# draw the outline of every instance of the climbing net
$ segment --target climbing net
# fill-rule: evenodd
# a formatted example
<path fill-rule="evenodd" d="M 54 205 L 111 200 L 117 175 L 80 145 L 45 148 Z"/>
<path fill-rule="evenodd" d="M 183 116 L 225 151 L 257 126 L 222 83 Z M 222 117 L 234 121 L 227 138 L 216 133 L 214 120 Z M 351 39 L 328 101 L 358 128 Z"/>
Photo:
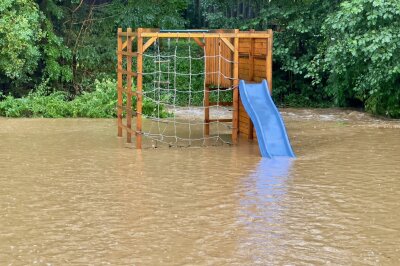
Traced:
<path fill-rule="evenodd" d="M 232 126 L 228 118 L 232 117 L 232 107 L 228 107 L 222 103 L 232 102 L 233 85 L 222 86 L 221 79 L 232 81 L 233 79 L 229 71 L 220 71 L 224 66 L 234 64 L 232 60 L 223 56 L 220 52 L 208 54 L 205 47 L 201 48 L 191 39 L 163 39 L 159 38 L 150 49 L 143 54 L 144 63 L 143 72 L 143 113 L 145 118 L 142 133 L 148 141 L 146 146 L 158 147 L 163 144 L 172 147 L 195 147 L 230 144 L 230 137 Z M 214 61 L 212 69 L 207 69 L 207 60 Z M 209 112 L 213 119 L 204 119 L 205 112 Z M 213 85 L 207 84 L 212 75 L 214 80 Z"/>

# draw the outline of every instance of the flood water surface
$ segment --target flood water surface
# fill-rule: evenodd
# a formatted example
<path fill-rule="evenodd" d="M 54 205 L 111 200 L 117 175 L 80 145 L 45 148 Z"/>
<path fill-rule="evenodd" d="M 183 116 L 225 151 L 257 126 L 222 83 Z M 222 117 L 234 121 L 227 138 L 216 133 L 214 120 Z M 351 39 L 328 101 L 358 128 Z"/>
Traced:
<path fill-rule="evenodd" d="M 64 119 L 0 119 L 0 265 L 61 265 L 68 264 L 91 265 L 288 265 L 400 265 L 400 122 L 379 120 L 356 112 L 324 110 L 284 110 L 283 114 L 293 147 L 298 158 L 266 160 L 259 157 L 257 144 L 241 139 L 239 146 L 135 150 L 122 139 L 116 137 L 116 120 Z"/>

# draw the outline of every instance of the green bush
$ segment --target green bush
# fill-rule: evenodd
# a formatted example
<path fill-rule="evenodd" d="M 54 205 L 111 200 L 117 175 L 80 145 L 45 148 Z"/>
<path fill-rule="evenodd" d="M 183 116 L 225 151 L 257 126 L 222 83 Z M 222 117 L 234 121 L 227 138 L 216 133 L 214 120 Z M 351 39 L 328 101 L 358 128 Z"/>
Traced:
<path fill-rule="evenodd" d="M 117 98 L 116 81 L 111 79 L 106 79 L 101 81 L 95 80 L 94 89 L 92 92 L 85 92 L 72 100 L 68 100 L 69 96 L 67 93 L 58 91 L 48 93 L 48 88 L 42 87 L 22 98 L 15 98 L 12 96 L 6 96 L 0 103 L 0 116 L 13 117 L 41 117 L 50 118 L 73 117 L 104 118 L 109 118 L 116 117 L 116 104 Z M 160 117 L 166 117 L 169 115 L 164 106 L 160 105 L 159 110 L 153 101 L 145 100 L 143 103 L 143 115 L 156 116 L 160 111 Z M 137 103 L 133 101 L 132 106 L 134 111 Z"/>

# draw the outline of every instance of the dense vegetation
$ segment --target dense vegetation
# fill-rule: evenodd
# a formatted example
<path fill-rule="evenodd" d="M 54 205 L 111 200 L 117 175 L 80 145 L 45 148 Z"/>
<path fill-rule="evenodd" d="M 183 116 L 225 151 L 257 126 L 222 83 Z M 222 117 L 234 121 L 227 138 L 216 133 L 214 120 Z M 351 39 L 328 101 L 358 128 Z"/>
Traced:
<path fill-rule="evenodd" d="M 368 112 L 393 117 L 400 117 L 400 0 L 253 0 L 156 0 L 142 1 L 120 0 L 70 0 L 66 1 L 52 0 L 2 0 L 0 6 L 0 116 L 33 116 L 56 117 L 70 116 L 107 117 L 115 115 L 115 87 L 114 83 L 116 63 L 116 32 L 118 27 L 195 28 L 233 28 L 262 30 L 270 27 L 275 31 L 274 54 L 274 97 L 281 105 L 300 106 L 347 106 L 364 107 Z M 151 113 L 154 108 L 148 102 L 145 109 Z M 182 63 L 181 68 L 187 67 Z"/>

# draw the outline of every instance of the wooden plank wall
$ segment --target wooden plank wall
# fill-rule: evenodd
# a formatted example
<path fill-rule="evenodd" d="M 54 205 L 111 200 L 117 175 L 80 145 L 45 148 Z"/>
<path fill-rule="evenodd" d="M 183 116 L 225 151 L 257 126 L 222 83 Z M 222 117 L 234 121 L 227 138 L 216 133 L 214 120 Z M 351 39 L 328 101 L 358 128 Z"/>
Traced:
<path fill-rule="evenodd" d="M 233 54 L 227 45 L 218 38 L 205 38 L 205 46 L 207 59 L 206 60 L 206 72 L 208 73 L 206 79 L 206 84 L 211 86 L 223 88 L 230 88 L 232 85 L 232 80 L 227 78 L 232 76 L 232 65 L 231 61 L 233 60 Z M 221 58 L 217 55 L 221 54 Z M 222 73 L 220 76 L 219 72 Z"/>
<path fill-rule="evenodd" d="M 239 79 L 242 79 L 248 82 L 260 82 L 264 79 L 267 79 L 268 75 L 267 69 L 268 41 L 270 39 L 262 38 L 252 38 L 254 39 L 246 38 L 241 38 L 239 42 Z M 256 133 L 254 129 L 253 125 L 240 100 L 239 105 L 239 135 L 244 138 L 251 139 L 256 138 Z"/>

